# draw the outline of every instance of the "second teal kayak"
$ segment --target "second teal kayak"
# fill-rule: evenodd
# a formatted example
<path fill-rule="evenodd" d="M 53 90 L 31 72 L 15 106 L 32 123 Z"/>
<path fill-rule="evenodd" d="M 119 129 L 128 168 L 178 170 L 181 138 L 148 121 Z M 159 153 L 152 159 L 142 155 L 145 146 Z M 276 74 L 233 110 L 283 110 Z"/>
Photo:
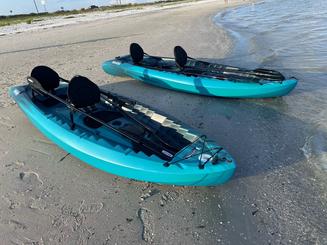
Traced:
<path fill-rule="evenodd" d="M 264 69 L 248 70 L 232 67 L 186 58 L 184 63 L 184 67 L 178 66 L 178 60 L 171 58 L 166 58 L 146 55 L 141 53 L 140 61 L 134 62 L 133 54 L 120 57 L 104 62 L 102 66 L 104 71 L 110 75 L 119 76 L 127 76 L 144 82 L 153 85 L 168 89 L 201 95 L 234 98 L 265 98 L 282 96 L 286 95 L 296 87 L 298 81 L 294 78 L 286 79 L 283 75 L 276 71 Z"/>

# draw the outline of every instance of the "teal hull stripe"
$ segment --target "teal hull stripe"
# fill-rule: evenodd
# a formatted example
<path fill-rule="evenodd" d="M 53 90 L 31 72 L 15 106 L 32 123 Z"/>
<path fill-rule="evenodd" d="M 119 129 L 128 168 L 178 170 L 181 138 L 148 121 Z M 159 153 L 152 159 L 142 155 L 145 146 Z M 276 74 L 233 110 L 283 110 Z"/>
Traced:
<path fill-rule="evenodd" d="M 142 81 L 146 83 L 168 89 L 201 95 L 222 97 L 237 98 L 264 98 L 284 96 L 294 89 L 297 84 L 297 80 L 293 78 L 284 81 L 280 83 L 276 82 L 267 82 L 263 84 L 253 83 L 245 83 L 201 77 L 188 76 L 171 72 L 162 71 L 156 70 L 121 62 L 116 60 L 110 60 L 103 63 L 102 67 L 105 72 L 111 75 L 118 76 L 128 76 L 134 79 Z"/>
<path fill-rule="evenodd" d="M 110 145 L 106 146 L 103 142 L 100 144 L 101 139 L 96 139 L 93 135 L 88 135 L 84 132 L 80 130 L 69 130 L 69 121 L 57 120 L 44 114 L 31 100 L 24 90 L 26 86 L 17 86 L 10 88 L 9 93 L 36 128 L 40 130 L 43 134 L 60 147 L 73 155 L 79 159 L 100 170 L 120 176 L 143 181 L 155 182 L 162 184 L 202 186 L 209 186 L 222 184 L 231 178 L 235 170 L 236 165 L 234 161 L 230 163 L 222 163 L 215 165 L 209 164 L 202 170 L 192 165 L 185 164 L 181 164 L 182 168 L 172 165 L 169 167 L 163 167 L 163 161 L 155 156 L 147 156 L 141 153 L 136 153 L 129 151 L 120 151 Z"/>

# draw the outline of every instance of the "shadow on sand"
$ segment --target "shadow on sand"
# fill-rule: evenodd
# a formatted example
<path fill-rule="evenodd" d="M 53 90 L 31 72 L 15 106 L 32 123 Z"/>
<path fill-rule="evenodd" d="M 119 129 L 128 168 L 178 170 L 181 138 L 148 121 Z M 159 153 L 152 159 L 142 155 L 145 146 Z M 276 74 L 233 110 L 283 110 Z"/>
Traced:
<path fill-rule="evenodd" d="M 199 130 L 223 146 L 233 155 L 237 162 L 238 167 L 234 178 L 241 178 L 258 175 L 297 163 L 306 159 L 301 149 L 305 144 L 306 138 L 311 128 L 309 124 L 296 118 L 287 115 L 287 103 L 281 98 L 253 100 L 235 99 L 229 99 L 192 95 L 159 88 L 133 80 L 128 80 L 120 82 L 114 83 L 104 86 L 104 88 L 122 95 L 132 98 L 166 113 Z"/>

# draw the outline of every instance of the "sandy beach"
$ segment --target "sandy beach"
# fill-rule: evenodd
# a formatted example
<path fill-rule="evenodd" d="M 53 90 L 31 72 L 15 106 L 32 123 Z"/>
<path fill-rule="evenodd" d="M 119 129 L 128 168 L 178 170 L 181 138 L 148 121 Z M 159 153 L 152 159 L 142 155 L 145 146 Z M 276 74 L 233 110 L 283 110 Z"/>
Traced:
<path fill-rule="evenodd" d="M 52 28 L 42 29 L 1 36 L 0 43 L 0 231 L 0 244 L 326 244 L 327 211 L 326 180 L 313 165 L 308 165 L 302 150 L 309 125 L 297 118 L 283 113 L 285 106 L 283 99 L 253 100 L 232 100 L 197 96 L 161 89 L 126 78 L 110 77 L 102 71 L 101 62 L 127 53 L 131 42 L 139 42 L 147 53 L 164 56 L 172 56 L 174 46 L 182 44 L 192 57 L 220 59 L 228 55 L 233 46 L 233 42 L 225 30 L 217 27 L 212 20 L 219 10 L 247 3 L 243 1 L 231 1 L 227 6 L 223 0 L 184 5 L 159 11 L 157 9 L 118 17 L 102 18 Z M 134 181 L 107 174 L 91 167 L 65 152 L 47 139 L 33 126 L 7 95 L 8 87 L 14 84 L 23 83 L 33 67 L 41 64 L 47 65 L 58 71 L 61 76 L 69 79 L 77 74 L 84 75 L 111 91 L 130 97 L 167 113 L 196 128 L 226 148 L 235 158 L 238 164 L 236 173 L 232 180 L 223 186 L 202 188 L 165 186 Z"/>

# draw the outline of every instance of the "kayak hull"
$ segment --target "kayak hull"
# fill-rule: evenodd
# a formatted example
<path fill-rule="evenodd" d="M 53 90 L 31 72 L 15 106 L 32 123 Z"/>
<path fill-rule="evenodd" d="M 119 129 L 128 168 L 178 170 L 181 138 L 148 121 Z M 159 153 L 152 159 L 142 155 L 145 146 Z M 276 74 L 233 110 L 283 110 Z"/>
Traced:
<path fill-rule="evenodd" d="M 230 162 L 223 162 L 216 165 L 208 164 L 204 169 L 200 169 L 191 165 L 183 164 L 164 167 L 164 161 L 156 156 L 147 156 L 141 152 L 135 153 L 128 149 L 123 149 L 118 145 L 110 145 L 100 137 L 91 134 L 77 128 L 73 130 L 70 129 L 69 122 L 57 117 L 51 113 L 43 111 L 33 103 L 29 95 L 24 91 L 28 90 L 26 85 L 11 87 L 9 91 L 10 95 L 34 126 L 53 142 L 63 149 L 82 161 L 87 163 L 92 166 L 106 172 L 116 175 L 132 179 L 162 184 L 198 186 L 212 186 L 222 184 L 229 180 L 232 176 L 235 170 L 236 165 L 233 159 L 229 156 Z"/>
<path fill-rule="evenodd" d="M 168 89 L 207 96 L 212 96 L 232 98 L 266 98 L 277 97 L 286 95 L 296 87 L 298 81 L 294 78 L 282 81 L 283 82 L 268 82 L 266 81 L 262 84 L 256 83 L 236 82 L 205 77 L 195 76 L 188 76 L 183 74 L 147 68 L 129 63 L 116 60 L 110 60 L 103 63 L 102 67 L 105 72 L 111 75 L 118 76 L 127 76 L 137 80 L 139 80 L 152 85 Z"/>

